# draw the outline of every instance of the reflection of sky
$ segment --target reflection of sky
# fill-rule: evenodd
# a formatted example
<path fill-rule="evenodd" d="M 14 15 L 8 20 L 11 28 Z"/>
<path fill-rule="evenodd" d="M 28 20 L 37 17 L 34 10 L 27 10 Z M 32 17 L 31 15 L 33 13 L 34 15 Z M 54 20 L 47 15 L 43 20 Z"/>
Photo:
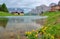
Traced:
<path fill-rule="evenodd" d="M 13 16 L 15 17 L 8 17 L 9 21 L 7 22 L 12 23 L 28 23 L 33 22 L 33 20 L 44 18 L 45 18 L 47 17 L 35 16 L 17 16 L 19 17 Z"/>
<path fill-rule="evenodd" d="M 35 7 L 40 5 L 43 4 L 48 5 L 53 2 L 54 3 L 58 3 L 59 0 L 0 0 L 0 4 L 5 3 L 6 3 L 7 7 L 14 7 L 23 8 L 27 8 L 24 10 L 29 11 L 30 8 L 35 8 Z"/>
<path fill-rule="evenodd" d="M 8 17 L 9 20 L 6 28 L 9 29 L 14 28 L 15 29 L 24 30 L 28 31 L 26 30 L 30 30 L 34 29 L 39 28 L 40 24 L 38 24 L 32 20 L 40 19 L 42 17 L 38 16 L 21 16 L 15 17 L 17 16 L 13 17 Z"/>
<path fill-rule="evenodd" d="M 28 31 L 39 28 L 40 26 L 41 28 L 41 25 L 36 23 L 34 20 L 43 18 L 47 18 L 46 17 L 36 16 L 16 16 L 18 17 L 14 16 L 13 17 L 11 16 L 9 16 L 5 18 L 8 18 L 8 22 L 4 30 L 4 28 L 2 27 L 0 27 L 0 31 L 5 31 L 6 28 L 6 30 L 15 30 L 16 32 L 16 29 L 19 29 L 19 31 L 22 30 Z"/>

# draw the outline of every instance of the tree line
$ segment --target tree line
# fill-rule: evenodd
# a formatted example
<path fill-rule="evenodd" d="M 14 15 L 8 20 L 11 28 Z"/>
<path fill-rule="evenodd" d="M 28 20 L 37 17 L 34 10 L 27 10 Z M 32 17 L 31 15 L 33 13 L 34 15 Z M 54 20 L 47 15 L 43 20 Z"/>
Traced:
<path fill-rule="evenodd" d="M 0 11 L 7 12 L 9 12 L 7 8 L 5 3 L 4 2 L 1 6 L 0 4 Z"/>

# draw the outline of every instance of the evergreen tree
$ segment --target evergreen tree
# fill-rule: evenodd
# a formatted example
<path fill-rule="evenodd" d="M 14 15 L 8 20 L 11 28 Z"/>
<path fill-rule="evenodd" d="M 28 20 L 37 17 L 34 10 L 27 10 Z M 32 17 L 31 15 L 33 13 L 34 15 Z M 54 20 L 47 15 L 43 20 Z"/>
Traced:
<path fill-rule="evenodd" d="M 0 4 L 0 11 L 2 11 L 2 6 Z"/>
<path fill-rule="evenodd" d="M 8 10 L 5 4 L 6 3 L 3 3 L 1 8 L 2 8 L 3 13 L 4 12 L 8 12 Z"/>

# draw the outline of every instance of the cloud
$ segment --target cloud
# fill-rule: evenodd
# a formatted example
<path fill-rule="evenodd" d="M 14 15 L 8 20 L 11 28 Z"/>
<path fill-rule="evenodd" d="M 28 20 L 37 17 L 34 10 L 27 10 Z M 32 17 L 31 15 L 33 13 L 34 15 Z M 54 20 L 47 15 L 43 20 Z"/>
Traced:
<path fill-rule="evenodd" d="M 36 8 L 34 7 L 39 6 L 43 4 L 48 5 L 51 3 L 58 3 L 59 0 L 0 0 L 0 4 L 5 3 L 6 3 L 7 7 L 13 7 L 26 8 Z"/>
<path fill-rule="evenodd" d="M 42 4 L 48 5 L 53 2 L 56 3 L 60 0 L 0 0 L 0 4 L 5 3 L 6 3 L 7 7 L 23 7 L 21 8 L 25 7 L 29 8 L 27 7 L 31 8 L 29 7 L 34 7 L 38 6 Z"/>

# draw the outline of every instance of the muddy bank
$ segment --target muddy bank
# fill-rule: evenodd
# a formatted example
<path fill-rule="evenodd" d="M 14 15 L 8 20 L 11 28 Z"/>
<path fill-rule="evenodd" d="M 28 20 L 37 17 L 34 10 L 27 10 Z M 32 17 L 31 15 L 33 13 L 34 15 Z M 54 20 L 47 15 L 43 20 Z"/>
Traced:
<path fill-rule="evenodd" d="M 19 39 L 17 38 L 22 39 L 26 39 L 24 32 L 26 31 L 15 31 L 17 32 L 9 31 L 3 31 L 5 32 L 0 32 L 0 39 Z"/>

